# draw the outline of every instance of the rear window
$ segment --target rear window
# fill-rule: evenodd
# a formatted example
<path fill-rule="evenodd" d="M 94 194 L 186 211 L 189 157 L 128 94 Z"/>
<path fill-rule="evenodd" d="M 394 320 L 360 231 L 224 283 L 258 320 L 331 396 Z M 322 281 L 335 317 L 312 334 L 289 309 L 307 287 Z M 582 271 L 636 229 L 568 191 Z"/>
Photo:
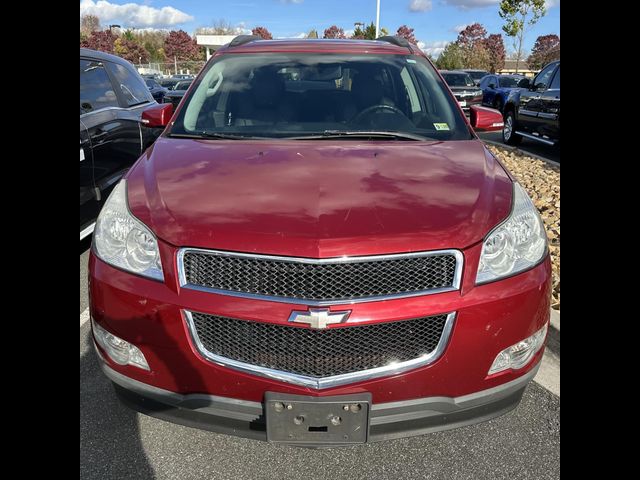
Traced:
<path fill-rule="evenodd" d="M 153 99 L 146 85 L 143 81 L 141 77 L 120 64 L 110 63 L 109 66 L 114 76 L 121 95 L 125 102 L 127 107 L 129 107 L 153 101 Z"/>
<path fill-rule="evenodd" d="M 107 107 L 119 107 L 118 100 L 109 77 L 102 62 L 94 60 L 84 59 L 80 59 L 80 114 L 87 113 Z"/>
<path fill-rule="evenodd" d="M 454 87 L 462 87 L 473 86 L 475 85 L 473 80 L 468 74 L 458 73 L 442 73 L 443 77 L 449 86 Z"/>
<path fill-rule="evenodd" d="M 414 134 L 430 139 L 471 139 L 467 125 L 455 102 L 430 64 L 423 57 L 411 55 L 354 55 L 297 53 L 275 54 L 228 54 L 215 58 L 206 66 L 195 87 L 183 102 L 183 106 L 169 134 L 223 133 L 239 135 L 286 138 L 326 132 L 381 131 Z"/>

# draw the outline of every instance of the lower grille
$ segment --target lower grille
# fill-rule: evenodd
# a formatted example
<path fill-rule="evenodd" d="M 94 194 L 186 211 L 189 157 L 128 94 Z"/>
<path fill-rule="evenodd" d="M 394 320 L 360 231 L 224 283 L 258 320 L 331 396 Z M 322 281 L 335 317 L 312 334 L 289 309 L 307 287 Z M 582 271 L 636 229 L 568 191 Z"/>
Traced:
<path fill-rule="evenodd" d="M 202 354 L 219 363 L 225 364 L 224 359 L 240 362 L 249 371 L 254 367 L 264 368 L 310 378 L 325 378 L 351 374 L 389 366 L 402 367 L 404 363 L 420 359 L 434 361 L 441 352 L 451 329 L 453 314 L 445 314 L 413 319 L 365 325 L 354 325 L 320 329 L 242 320 L 193 312 L 188 314 L 193 335 Z M 356 381 L 358 376 L 350 375 L 350 381 Z M 411 364 L 412 368 L 425 363 Z"/>

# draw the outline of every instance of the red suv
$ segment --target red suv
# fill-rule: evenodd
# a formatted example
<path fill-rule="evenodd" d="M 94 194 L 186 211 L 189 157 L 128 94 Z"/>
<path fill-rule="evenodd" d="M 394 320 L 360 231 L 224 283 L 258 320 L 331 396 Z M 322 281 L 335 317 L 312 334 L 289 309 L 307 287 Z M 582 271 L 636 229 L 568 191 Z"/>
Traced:
<path fill-rule="evenodd" d="M 97 220 L 90 260 L 90 308 L 94 341 L 104 370 L 123 400 L 145 413 L 188 425 L 256 439 L 308 446 L 345 445 L 420 434 L 485 421 L 516 407 L 542 356 L 549 317 L 551 272 L 544 226 L 529 196 L 475 135 L 474 129 L 501 129 L 502 116 L 495 110 L 473 106 L 469 121 L 429 59 L 416 46 L 389 36 L 375 41 L 336 40 L 266 41 L 240 37 L 211 57 L 174 114 L 170 103 L 145 112 L 142 122 L 167 128 L 115 188 Z"/>

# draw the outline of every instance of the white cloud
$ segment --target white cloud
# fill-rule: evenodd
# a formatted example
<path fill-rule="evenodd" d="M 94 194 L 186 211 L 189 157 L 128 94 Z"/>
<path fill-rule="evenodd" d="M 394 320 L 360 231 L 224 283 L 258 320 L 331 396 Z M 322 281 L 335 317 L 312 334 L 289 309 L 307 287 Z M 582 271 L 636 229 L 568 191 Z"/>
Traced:
<path fill-rule="evenodd" d="M 452 43 L 449 41 L 445 41 L 423 42 L 421 41 L 417 43 L 418 47 L 427 54 L 433 56 L 431 57 L 437 58 L 442 52 L 449 43 Z"/>
<path fill-rule="evenodd" d="M 560 0 L 546 0 L 545 3 L 545 7 L 548 9 L 555 7 L 559 7 L 560 5 Z"/>
<path fill-rule="evenodd" d="M 463 31 L 468 25 L 469 24 L 460 24 L 462 25 L 457 25 L 451 29 L 456 33 L 459 33 Z"/>
<path fill-rule="evenodd" d="M 411 0 L 409 4 L 409 10 L 413 12 L 422 12 L 427 11 L 432 9 L 432 1 L 430 0 Z"/>
<path fill-rule="evenodd" d="M 135 27 L 161 27 L 172 26 L 195 20 L 193 16 L 169 6 L 158 8 L 148 6 L 134 3 L 128 3 L 120 5 L 104 0 L 82 0 L 80 3 L 80 16 L 88 14 L 97 16 L 103 24 L 117 21 L 128 26 Z"/>

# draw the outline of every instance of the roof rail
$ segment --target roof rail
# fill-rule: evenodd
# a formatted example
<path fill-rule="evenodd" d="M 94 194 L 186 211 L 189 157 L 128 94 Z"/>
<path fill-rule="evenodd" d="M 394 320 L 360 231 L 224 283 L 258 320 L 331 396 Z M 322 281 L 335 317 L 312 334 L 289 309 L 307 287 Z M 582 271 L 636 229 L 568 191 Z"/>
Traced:
<path fill-rule="evenodd" d="M 262 37 L 257 35 L 238 35 L 229 43 L 229 47 L 234 47 L 238 46 L 257 40 L 262 40 Z"/>
<path fill-rule="evenodd" d="M 392 36 L 386 35 L 388 36 L 382 36 L 375 39 L 379 41 L 384 41 L 392 44 L 398 46 L 408 48 L 411 53 L 414 53 L 411 44 L 405 38 L 398 36 Z"/>

